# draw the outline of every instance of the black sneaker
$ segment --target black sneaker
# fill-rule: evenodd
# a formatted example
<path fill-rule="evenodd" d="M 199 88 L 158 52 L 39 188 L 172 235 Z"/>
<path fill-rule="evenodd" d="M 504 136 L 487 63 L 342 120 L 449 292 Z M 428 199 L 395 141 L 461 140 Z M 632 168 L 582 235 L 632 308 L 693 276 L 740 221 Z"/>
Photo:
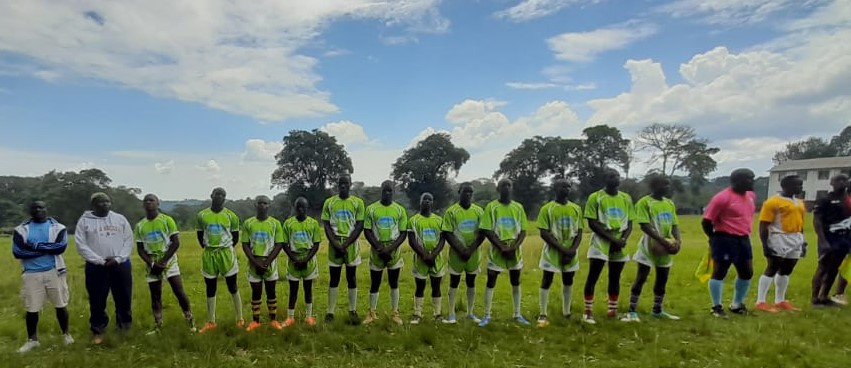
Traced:
<path fill-rule="evenodd" d="M 335 318 L 333 313 L 327 313 L 325 316 L 325 321 L 326 323 L 330 323 L 334 321 Z"/>
<path fill-rule="evenodd" d="M 361 324 L 361 319 L 357 313 L 356 311 L 350 311 L 349 314 L 349 321 L 348 321 L 350 325 L 356 326 Z"/>
<path fill-rule="evenodd" d="M 742 304 L 734 308 L 732 305 L 729 307 L 729 311 L 734 314 L 743 315 L 747 315 L 748 311 L 744 304 Z"/>
<path fill-rule="evenodd" d="M 841 306 L 830 299 L 821 299 L 817 300 L 814 300 L 811 305 L 815 308 L 826 308 L 837 307 Z"/>
<path fill-rule="evenodd" d="M 716 305 L 711 308 L 711 315 L 718 318 L 726 318 L 727 316 L 722 306 L 720 305 Z"/>

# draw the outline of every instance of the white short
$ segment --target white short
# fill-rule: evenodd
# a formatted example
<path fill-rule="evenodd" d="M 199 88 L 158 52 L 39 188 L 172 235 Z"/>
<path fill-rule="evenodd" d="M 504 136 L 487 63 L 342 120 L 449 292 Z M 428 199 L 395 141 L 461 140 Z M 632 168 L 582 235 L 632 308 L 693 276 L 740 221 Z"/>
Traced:
<path fill-rule="evenodd" d="M 22 274 L 22 286 L 21 293 L 25 306 L 26 311 L 32 313 L 40 312 L 46 299 L 50 301 L 56 308 L 63 308 L 67 306 L 70 298 L 70 295 L 65 272 L 60 274 L 58 270 L 54 269 L 49 271 L 39 272 L 30 272 Z"/>
<path fill-rule="evenodd" d="M 774 256 L 786 259 L 800 259 L 803 253 L 803 245 L 805 241 L 802 233 L 770 233 L 767 240 L 768 242 L 768 247 L 772 252 Z"/>
<path fill-rule="evenodd" d="M 500 273 L 507 271 L 520 270 L 522 270 L 524 264 L 522 259 L 519 260 L 514 266 L 507 269 L 493 262 L 489 259 L 487 265 L 487 269 L 490 271 L 494 271 Z"/>
<path fill-rule="evenodd" d="M 328 264 L 329 267 L 341 267 L 345 266 L 350 267 L 354 267 L 359 266 L 362 262 L 362 258 L 358 253 L 358 256 L 351 262 L 347 264 L 339 264 L 335 262 L 334 262 L 329 259 Z"/>
<path fill-rule="evenodd" d="M 559 267 L 548 262 L 542 254 L 539 264 L 539 268 L 544 271 L 556 273 L 575 272 L 579 270 L 580 266 L 580 262 L 576 262 L 576 264 L 566 269 Z"/>
<path fill-rule="evenodd" d="M 151 275 L 150 269 L 147 270 L 145 279 L 149 283 L 160 281 L 164 279 L 169 279 L 176 276 L 180 276 L 180 271 L 177 261 L 171 263 L 171 265 L 166 269 L 158 276 Z"/>
<path fill-rule="evenodd" d="M 609 255 L 608 255 L 597 249 L 593 247 L 589 247 L 587 254 L 587 258 L 592 259 L 599 259 L 604 261 L 615 262 L 626 262 L 630 260 L 629 254 L 622 250 L 623 256 L 617 259 L 609 259 Z"/>
<path fill-rule="evenodd" d="M 276 261 L 271 263 L 269 268 L 267 270 L 266 274 L 262 275 L 256 274 L 251 266 L 248 266 L 247 279 L 249 283 L 257 283 L 269 281 L 276 281 L 279 279 L 278 262 Z"/>

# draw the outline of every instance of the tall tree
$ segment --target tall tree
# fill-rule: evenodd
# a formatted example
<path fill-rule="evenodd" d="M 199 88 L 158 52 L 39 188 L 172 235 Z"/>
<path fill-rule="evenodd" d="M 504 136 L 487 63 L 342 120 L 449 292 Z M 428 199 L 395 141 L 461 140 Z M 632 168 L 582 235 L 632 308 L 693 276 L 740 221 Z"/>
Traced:
<path fill-rule="evenodd" d="M 835 150 L 837 156 L 851 156 L 851 124 L 843 129 L 840 133 L 832 138 L 830 142 L 830 146 Z"/>
<path fill-rule="evenodd" d="M 343 146 L 337 142 L 336 138 L 318 129 L 309 131 L 299 130 L 290 131 L 288 135 L 283 138 L 283 146 L 281 150 L 275 157 L 277 161 L 277 169 L 271 174 L 271 182 L 273 187 L 285 189 L 288 198 L 296 198 L 303 195 L 308 200 L 313 214 L 321 208 L 325 198 L 330 195 L 330 189 L 338 176 L 344 173 L 351 174 L 354 170 L 351 159 Z"/>
<path fill-rule="evenodd" d="M 535 209 L 539 208 L 546 194 L 542 179 L 549 169 L 554 168 L 558 158 L 555 138 L 536 136 L 525 140 L 517 147 L 508 153 L 501 162 L 499 168 L 494 174 L 495 180 L 503 177 L 513 180 L 512 193 L 513 198 L 524 205 L 528 213 L 535 213 Z"/>
<path fill-rule="evenodd" d="M 661 163 L 661 172 L 671 178 L 678 171 L 687 171 L 692 178 L 703 178 L 715 169 L 716 163 L 711 156 L 720 150 L 714 147 L 709 147 L 706 139 L 698 138 L 693 127 L 684 125 L 654 123 L 640 130 L 636 138 L 637 147 L 650 152 L 649 164 Z"/>
<path fill-rule="evenodd" d="M 806 139 L 787 143 L 783 151 L 776 152 L 773 158 L 774 163 L 778 165 L 791 160 L 799 160 L 826 157 L 832 157 L 836 156 L 836 151 L 827 140 L 819 137 L 810 137 Z"/>
<path fill-rule="evenodd" d="M 400 183 L 410 202 L 414 204 L 419 203 L 419 196 L 426 191 L 433 194 L 435 209 L 441 209 L 446 207 L 451 196 L 451 187 L 449 181 L 450 174 L 457 176 L 459 169 L 469 160 L 470 155 L 465 149 L 455 146 L 451 141 L 451 136 L 446 133 L 435 133 L 418 142 L 415 146 L 404 151 L 392 166 L 392 178 Z"/>
<path fill-rule="evenodd" d="M 629 165 L 629 150 L 630 140 L 623 138 L 622 134 L 619 129 L 605 125 L 600 125 L 587 128 L 583 130 L 583 138 L 582 152 L 577 163 L 578 168 L 576 177 L 579 182 L 578 189 L 578 196 L 583 199 L 603 186 L 603 172 L 608 167 L 626 169 Z"/>

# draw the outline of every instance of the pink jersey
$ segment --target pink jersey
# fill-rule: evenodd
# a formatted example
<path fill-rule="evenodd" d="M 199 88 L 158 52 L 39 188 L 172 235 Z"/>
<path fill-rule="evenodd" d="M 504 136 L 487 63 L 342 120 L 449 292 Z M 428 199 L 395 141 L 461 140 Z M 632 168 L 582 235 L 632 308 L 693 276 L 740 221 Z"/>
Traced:
<path fill-rule="evenodd" d="M 728 187 L 715 195 L 708 204 L 703 217 L 708 220 L 712 221 L 713 227 L 715 231 L 727 233 L 732 235 L 747 236 L 751 234 L 753 219 L 755 212 L 755 202 L 756 196 L 754 192 L 749 191 L 742 195 L 738 194 Z"/>

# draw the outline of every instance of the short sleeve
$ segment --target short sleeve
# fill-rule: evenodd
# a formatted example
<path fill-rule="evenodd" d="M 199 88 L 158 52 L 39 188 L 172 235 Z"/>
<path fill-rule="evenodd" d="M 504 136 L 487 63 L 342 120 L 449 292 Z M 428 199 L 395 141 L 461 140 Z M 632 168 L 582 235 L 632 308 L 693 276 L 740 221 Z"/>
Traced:
<path fill-rule="evenodd" d="M 713 196 L 706 208 L 704 213 L 703 218 L 711 221 L 715 221 L 720 215 L 723 210 L 724 205 L 726 200 L 725 192 L 723 191 Z"/>
<path fill-rule="evenodd" d="M 520 204 L 518 203 L 520 217 L 521 231 L 526 231 L 528 228 L 528 220 L 524 207 Z"/>
<path fill-rule="evenodd" d="M 234 212 L 229 210 L 228 213 L 229 220 L 230 224 L 230 229 L 232 232 L 235 231 L 239 231 L 240 229 L 240 222 L 239 218 Z"/>
<path fill-rule="evenodd" d="M 330 202 L 331 198 L 329 198 L 324 201 L 321 213 L 321 220 L 326 221 L 330 221 L 331 216 L 330 209 Z"/>
<path fill-rule="evenodd" d="M 550 230 L 551 228 L 550 219 L 548 215 L 548 210 L 549 212 L 550 205 L 546 205 L 542 206 L 539 212 L 537 219 L 537 228 L 544 230 Z"/>
<path fill-rule="evenodd" d="M 365 211 L 365 205 L 362 199 L 358 198 L 357 199 L 356 201 L 357 205 L 355 216 L 356 221 L 364 221 Z"/>
<path fill-rule="evenodd" d="M 584 228 L 584 223 L 582 220 L 582 211 L 581 207 L 575 204 L 572 207 L 572 208 L 574 212 L 577 225 L 577 229 L 581 230 L 582 229 Z"/>
<path fill-rule="evenodd" d="M 322 238 L 322 232 L 319 225 L 318 221 L 313 220 L 315 221 L 312 221 L 313 231 L 313 239 L 312 239 L 314 243 L 318 243 L 321 242 Z"/>
<path fill-rule="evenodd" d="M 246 243 L 250 242 L 250 233 L 249 229 L 251 222 L 250 218 L 249 220 L 245 221 L 242 227 L 242 230 L 240 236 L 240 241 L 244 243 Z"/>
<path fill-rule="evenodd" d="M 204 231 L 205 229 L 203 218 L 203 211 L 196 214 L 195 221 L 195 227 L 197 231 Z"/>
<path fill-rule="evenodd" d="M 141 227 L 141 221 L 138 223 L 137 223 L 134 229 L 134 240 L 137 242 L 142 242 Z"/>
<path fill-rule="evenodd" d="M 669 201 L 671 207 L 672 215 L 672 220 L 673 220 L 672 224 L 675 226 L 679 226 L 679 222 L 677 213 L 677 209 L 675 204 L 673 201 Z"/>
<path fill-rule="evenodd" d="M 441 230 L 447 232 L 454 232 L 454 211 L 451 209 L 445 213 L 443 219 L 442 225 L 441 226 Z"/>
<path fill-rule="evenodd" d="M 597 201 L 598 193 L 594 192 L 587 198 L 584 214 L 585 219 L 591 219 L 598 220 L 598 205 Z"/>
<path fill-rule="evenodd" d="M 627 221 L 631 221 L 636 219 L 636 214 L 635 205 L 632 199 L 632 197 L 625 193 L 624 198 L 624 199 L 626 203 L 627 215 Z"/>
<path fill-rule="evenodd" d="M 375 210 L 372 204 L 366 209 L 366 213 L 363 220 L 364 222 L 364 229 L 372 229 L 374 218 L 373 220 Z"/>
<path fill-rule="evenodd" d="M 179 230 L 178 229 L 175 220 L 170 216 L 166 218 L 166 224 L 169 235 L 169 236 L 177 234 L 179 234 Z"/>
<path fill-rule="evenodd" d="M 399 221 L 399 229 L 400 231 L 404 231 L 407 229 L 408 225 L 408 217 L 407 212 L 405 208 L 401 206 L 397 206 L 400 212 Z"/>
<path fill-rule="evenodd" d="M 650 220 L 651 216 L 650 211 L 649 201 L 641 199 L 635 206 L 635 220 L 640 224 L 647 224 L 651 222 Z"/>
<path fill-rule="evenodd" d="M 488 204 L 485 208 L 480 225 L 480 229 L 487 230 L 493 230 L 494 226 L 493 209 L 491 204 Z"/>
<path fill-rule="evenodd" d="M 769 199 L 765 201 L 760 211 L 759 218 L 759 222 L 769 222 L 769 223 L 774 221 L 774 217 L 776 212 L 777 202 L 774 197 Z"/>
<path fill-rule="evenodd" d="M 284 243 L 286 238 L 285 230 L 282 223 L 278 220 L 273 218 L 276 226 L 277 227 L 276 229 L 274 242 L 277 243 Z"/>

